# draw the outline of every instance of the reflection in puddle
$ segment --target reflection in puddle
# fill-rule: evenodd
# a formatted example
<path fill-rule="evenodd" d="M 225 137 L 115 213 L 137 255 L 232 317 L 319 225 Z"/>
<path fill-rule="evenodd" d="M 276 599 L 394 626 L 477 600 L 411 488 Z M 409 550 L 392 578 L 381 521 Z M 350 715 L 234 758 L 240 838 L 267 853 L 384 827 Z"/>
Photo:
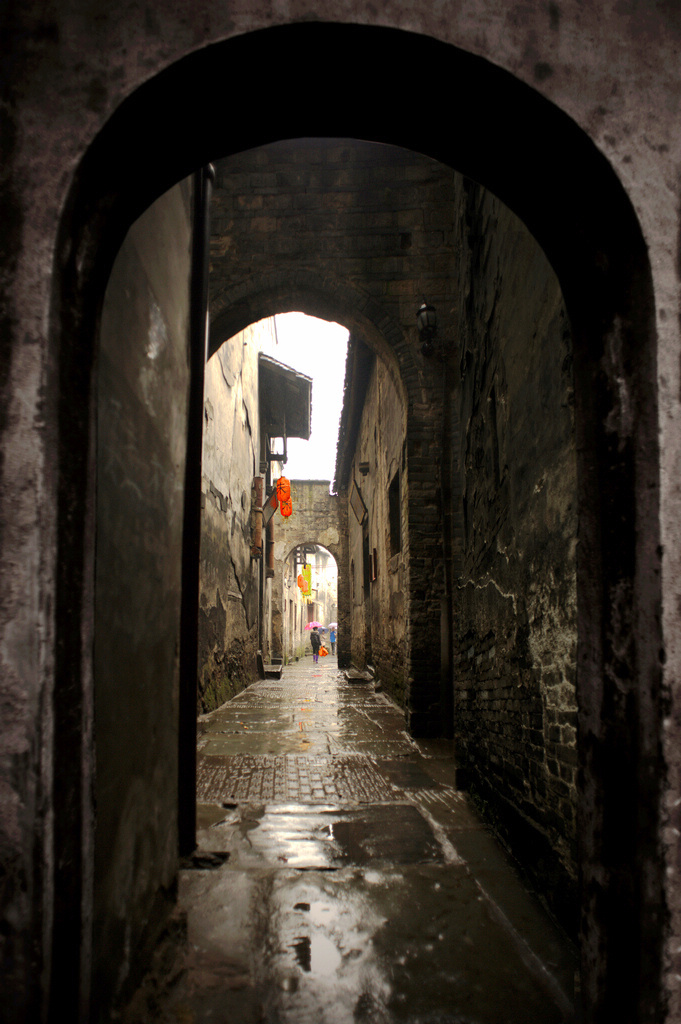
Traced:
<path fill-rule="evenodd" d="M 335 973 L 341 962 L 341 955 L 333 942 L 323 935 L 314 934 L 310 937 L 306 936 L 297 936 L 290 947 L 294 951 L 297 962 L 303 971 L 319 976 L 329 976 Z"/>
<path fill-rule="evenodd" d="M 318 975 L 331 975 L 335 973 L 341 961 L 341 956 L 334 943 L 322 935 L 313 935 L 311 941 L 310 947 L 311 957 L 311 973 Z"/>
<path fill-rule="evenodd" d="M 311 968 L 311 945 L 309 937 L 303 936 L 295 939 L 291 946 L 294 951 L 297 961 L 303 971 L 310 972 Z"/>
<path fill-rule="evenodd" d="M 376 955 L 374 937 L 386 922 L 362 884 L 350 886 L 348 877 L 337 879 L 316 872 L 310 875 L 280 874 L 271 896 L 275 911 L 269 918 L 272 958 L 264 968 L 291 986 L 283 991 L 281 983 L 267 1001 L 265 1019 L 279 1021 L 283 1024 L 298 1024 L 302 1021 L 313 1021 L 317 1024 L 353 1024 L 386 1021 L 385 1010 L 391 995 L 390 972 L 393 968 Z M 359 998 L 366 991 L 371 1002 L 371 1014 L 354 1012 Z M 361 873 L 357 873 L 357 881 L 361 883 Z"/>

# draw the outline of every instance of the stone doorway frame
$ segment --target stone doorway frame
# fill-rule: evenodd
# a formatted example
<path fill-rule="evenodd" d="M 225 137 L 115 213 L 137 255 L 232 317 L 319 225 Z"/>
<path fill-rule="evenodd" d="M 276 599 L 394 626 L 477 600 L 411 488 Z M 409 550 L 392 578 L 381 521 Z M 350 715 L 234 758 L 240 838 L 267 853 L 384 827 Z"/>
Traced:
<path fill-rule="evenodd" d="M 68 795 L 55 786 L 54 816 L 77 812 L 62 856 L 82 866 L 56 895 L 52 948 L 70 948 L 74 978 L 89 970 L 87 863 L 92 847 L 92 814 L 87 787 L 94 763 L 89 737 L 82 727 L 83 709 L 91 704 L 92 591 L 94 482 L 93 437 L 95 340 L 104 289 L 113 258 L 129 225 L 165 189 L 212 159 L 275 140 L 316 134 L 369 139 L 419 150 L 482 183 L 519 216 L 542 247 L 558 276 L 570 316 L 574 346 L 580 525 L 578 559 L 580 810 L 584 987 L 590 1020 L 631 1019 L 632 1004 L 661 1019 L 664 900 L 659 810 L 663 783 L 662 743 L 659 512 L 659 460 L 654 303 L 649 259 L 639 223 L 619 179 L 589 137 L 564 113 L 503 69 L 442 42 L 392 29 L 307 23 L 263 30 L 208 46 L 161 70 L 125 100 L 104 125 L 76 172 L 57 241 L 50 342 L 54 366 L 59 366 L 58 407 L 54 412 L 58 481 L 56 644 L 55 690 L 70 713 L 61 716 L 54 740 L 54 765 L 72 764 L 69 778 L 81 789 Z M 346 49 L 366 72 L 361 82 L 328 82 L 318 97 L 307 87 L 312 59 L 321 75 L 333 33 L 333 48 Z M 275 107 L 257 90 L 246 97 L 239 84 L 250 68 L 261 65 L 280 83 Z M 241 106 L 223 125 L 212 118 L 204 99 L 213 89 L 229 95 L 231 83 Z M 431 96 L 466 96 L 457 113 L 456 130 L 447 136 Z M 379 104 L 367 81 L 391 82 L 391 104 Z M 429 68 L 426 76 L 394 74 L 395 68 Z M 70 1019 L 79 1019 L 79 1007 L 59 1004 Z M 407 106 L 419 111 L 418 120 L 403 115 Z"/>

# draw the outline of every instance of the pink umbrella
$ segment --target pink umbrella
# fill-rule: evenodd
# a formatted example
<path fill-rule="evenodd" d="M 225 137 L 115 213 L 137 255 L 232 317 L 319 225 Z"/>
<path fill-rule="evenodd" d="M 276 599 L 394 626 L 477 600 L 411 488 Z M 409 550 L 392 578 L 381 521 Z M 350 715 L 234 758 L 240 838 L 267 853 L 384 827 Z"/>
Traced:
<path fill-rule="evenodd" d="M 304 629 L 309 630 L 316 627 L 318 628 L 322 627 L 323 628 L 321 623 L 317 621 L 313 620 L 305 625 Z"/>

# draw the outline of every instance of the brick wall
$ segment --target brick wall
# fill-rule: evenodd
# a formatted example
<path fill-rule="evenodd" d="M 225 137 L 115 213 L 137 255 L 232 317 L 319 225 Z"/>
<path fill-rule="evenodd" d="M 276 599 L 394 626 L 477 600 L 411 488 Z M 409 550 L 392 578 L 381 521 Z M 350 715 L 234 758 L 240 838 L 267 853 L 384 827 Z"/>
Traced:
<path fill-rule="evenodd" d="M 519 849 L 527 848 L 526 864 L 542 873 L 565 917 L 572 917 L 576 863 L 576 577 L 575 556 L 577 521 L 572 367 L 570 329 L 558 283 L 547 261 L 527 232 L 495 198 L 471 183 L 461 229 L 468 237 L 469 254 L 459 279 L 461 320 L 461 428 L 458 452 L 452 452 L 459 474 L 463 516 L 460 559 L 454 594 L 455 721 L 459 755 L 474 787 Z"/>

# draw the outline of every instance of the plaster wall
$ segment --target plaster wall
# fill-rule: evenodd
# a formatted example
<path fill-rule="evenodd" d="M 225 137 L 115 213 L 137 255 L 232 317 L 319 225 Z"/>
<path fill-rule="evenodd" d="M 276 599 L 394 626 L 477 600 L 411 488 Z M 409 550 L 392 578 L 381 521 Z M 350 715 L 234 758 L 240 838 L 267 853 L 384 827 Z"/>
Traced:
<path fill-rule="evenodd" d="M 262 613 L 267 624 L 271 621 L 266 606 L 259 610 L 261 559 L 252 557 L 253 532 L 252 528 L 253 480 L 260 474 L 261 444 L 258 380 L 258 355 L 264 341 L 273 335 L 273 321 L 263 319 L 226 341 L 207 362 L 204 392 L 204 415 L 202 485 L 201 565 L 199 608 L 199 678 L 198 697 L 200 713 L 212 710 L 229 699 L 257 677 L 256 652 L 260 647 L 259 618 Z"/>
<path fill-rule="evenodd" d="M 155 941 L 172 904 L 177 867 L 178 673 L 184 469 L 187 424 L 189 289 L 191 246 L 191 184 L 186 180 L 158 200 L 131 228 L 116 259 L 104 299 L 99 346 L 94 680 L 95 692 L 96 805 L 93 938 L 93 1020 L 108 1019 L 109 1006 L 139 980 L 140 957 Z"/>

